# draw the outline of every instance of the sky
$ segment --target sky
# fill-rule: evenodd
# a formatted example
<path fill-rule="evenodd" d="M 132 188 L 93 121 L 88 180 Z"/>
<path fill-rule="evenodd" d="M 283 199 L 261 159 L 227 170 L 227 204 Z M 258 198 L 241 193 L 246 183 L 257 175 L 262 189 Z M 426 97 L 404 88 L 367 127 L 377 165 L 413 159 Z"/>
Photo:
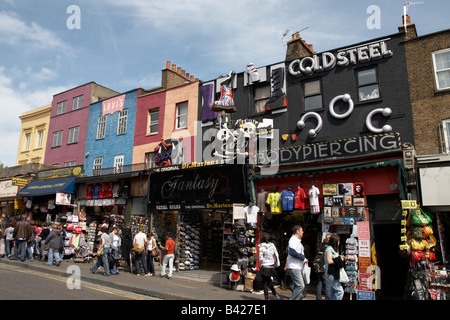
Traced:
<path fill-rule="evenodd" d="M 286 43 L 296 31 L 318 53 L 397 33 L 402 21 L 404 0 L 235 0 L 222 1 L 212 0 L 161 0 L 0 0 L 0 162 L 9 167 L 15 166 L 20 132 L 20 114 L 51 103 L 53 95 L 92 81 L 119 92 L 124 92 L 140 87 L 148 89 L 161 85 L 161 72 L 168 60 L 203 81 L 212 80 L 231 71 L 242 72 L 250 61 L 258 68 L 285 60 Z M 450 28 L 450 0 L 424 0 L 408 5 L 408 13 L 416 27 L 419 36 Z"/>

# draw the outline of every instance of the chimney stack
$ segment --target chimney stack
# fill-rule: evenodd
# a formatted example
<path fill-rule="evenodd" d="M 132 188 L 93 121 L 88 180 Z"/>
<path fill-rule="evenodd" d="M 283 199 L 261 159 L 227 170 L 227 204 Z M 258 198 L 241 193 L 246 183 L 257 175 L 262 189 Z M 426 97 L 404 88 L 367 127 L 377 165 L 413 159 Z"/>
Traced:
<path fill-rule="evenodd" d="M 295 32 L 297 33 L 292 34 L 292 38 L 287 44 L 286 57 L 286 61 L 290 61 L 308 56 L 315 54 L 315 50 L 314 52 L 313 47 L 311 44 L 307 44 L 304 40 L 302 40 L 298 32 Z"/>
<path fill-rule="evenodd" d="M 404 14 L 402 17 L 402 25 L 398 27 L 399 32 L 404 32 L 405 34 L 405 39 L 408 40 L 412 39 L 417 37 L 417 32 L 414 23 L 411 23 L 411 19 L 409 15 L 406 14 L 406 17 Z M 405 24 L 406 26 L 406 31 L 405 28 Z"/>

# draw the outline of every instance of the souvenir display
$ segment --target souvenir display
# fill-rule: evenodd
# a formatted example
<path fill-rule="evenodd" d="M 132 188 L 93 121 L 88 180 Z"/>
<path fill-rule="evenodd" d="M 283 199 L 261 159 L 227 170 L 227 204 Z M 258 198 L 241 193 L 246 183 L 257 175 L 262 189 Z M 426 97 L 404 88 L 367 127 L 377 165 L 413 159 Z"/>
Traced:
<path fill-rule="evenodd" d="M 351 293 L 357 293 L 358 283 L 358 241 L 353 237 L 351 237 L 346 240 L 345 253 L 345 268 L 349 281 L 349 282 L 345 284 L 345 291 Z"/>

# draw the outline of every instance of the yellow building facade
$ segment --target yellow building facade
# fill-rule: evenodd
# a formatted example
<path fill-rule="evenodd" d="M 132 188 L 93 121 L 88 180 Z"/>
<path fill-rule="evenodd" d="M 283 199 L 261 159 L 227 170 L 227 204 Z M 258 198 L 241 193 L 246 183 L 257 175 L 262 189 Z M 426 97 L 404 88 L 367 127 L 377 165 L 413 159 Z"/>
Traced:
<path fill-rule="evenodd" d="M 20 139 L 19 137 L 18 151 L 16 161 L 16 165 L 23 165 L 29 163 L 44 163 L 45 150 L 46 146 L 49 126 L 51 104 L 28 111 L 23 113 L 19 118 L 21 120 Z"/>

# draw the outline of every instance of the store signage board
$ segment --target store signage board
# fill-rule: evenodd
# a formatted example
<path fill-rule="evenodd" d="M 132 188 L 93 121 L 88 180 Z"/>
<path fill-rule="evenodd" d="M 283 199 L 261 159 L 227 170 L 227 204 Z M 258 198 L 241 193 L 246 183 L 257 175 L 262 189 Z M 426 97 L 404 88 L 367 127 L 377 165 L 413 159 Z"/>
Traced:
<path fill-rule="evenodd" d="M 60 193 L 56 193 L 56 198 L 55 203 L 58 205 L 70 205 L 71 203 L 71 196 L 70 194 Z"/>
<path fill-rule="evenodd" d="M 108 99 L 102 102 L 102 116 L 106 115 L 107 114 L 112 114 L 117 111 L 122 111 L 123 109 L 125 98 L 125 94 L 119 96 Z"/>
<path fill-rule="evenodd" d="M 27 185 L 28 183 L 28 179 L 20 178 L 14 178 L 13 176 L 12 181 L 12 185 L 15 186 L 19 186 L 23 187 Z"/>
<path fill-rule="evenodd" d="M 367 221 L 357 222 L 358 232 L 358 238 L 361 240 L 370 240 L 370 231 L 369 222 Z"/>
<path fill-rule="evenodd" d="M 371 291 L 364 291 L 358 290 L 357 295 L 357 300 L 375 300 L 375 292 Z"/>
<path fill-rule="evenodd" d="M 402 208 L 403 209 L 416 209 L 417 207 L 417 201 L 415 200 L 401 200 Z"/>

